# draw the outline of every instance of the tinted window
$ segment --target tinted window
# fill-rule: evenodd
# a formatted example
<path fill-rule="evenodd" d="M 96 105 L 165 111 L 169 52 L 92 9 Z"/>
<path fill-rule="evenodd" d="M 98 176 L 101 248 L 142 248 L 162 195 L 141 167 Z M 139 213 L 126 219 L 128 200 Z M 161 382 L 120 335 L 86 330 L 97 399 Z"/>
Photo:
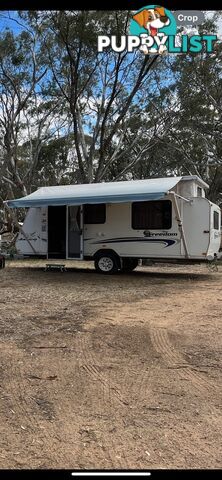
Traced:
<path fill-rule="evenodd" d="M 219 230 L 219 213 L 216 211 L 214 211 L 214 226 L 213 228 L 217 230 Z"/>
<path fill-rule="evenodd" d="M 171 201 L 167 200 L 165 201 L 154 201 L 140 202 L 136 202 L 132 204 L 132 229 L 170 229 L 172 224 L 172 206 Z"/>
<path fill-rule="evenodd" d="M 105 223 L 106 219 L 106 205 L 104 204 L 86 204 L 88 205 L 84 205 L 84 223 L 87 224 L 101 224 Z"/>
<path fill-rule="evenodd" d="M 198 197 L 202 197 L 202 188 L 201 187 L 197 187 L 197 195 Z"/>

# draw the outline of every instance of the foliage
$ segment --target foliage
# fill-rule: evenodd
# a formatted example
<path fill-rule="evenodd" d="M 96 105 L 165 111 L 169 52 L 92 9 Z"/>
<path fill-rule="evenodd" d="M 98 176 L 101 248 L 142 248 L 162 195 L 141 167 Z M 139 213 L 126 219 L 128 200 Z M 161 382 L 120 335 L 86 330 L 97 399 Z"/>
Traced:
<path fill-rule="evenodd" d="M 221 42 L 217 43 L 216 49 L 211 55 L 204 52 L 196 54 L 145 56 L 138 51 L 132 54 L 114 53 L 111 49 L 103 53 L 97 53 L 97 35 L 106 33 L 119 36 L 127 33 L 131 12 L 121 11 L 15 11 L 10 24 L 0 35 L 0 200 L 26 195 L 43 185 L 95 182 L 178 174 L 197 174 L 210 184 L 209 195 L 213 201 L 219 202 L 222 189 L 222 87 Z M 220 12 L 200 26 L 200 33 L 214 33 Z M 19 213 L 18 221 L 23 214 Z"/>

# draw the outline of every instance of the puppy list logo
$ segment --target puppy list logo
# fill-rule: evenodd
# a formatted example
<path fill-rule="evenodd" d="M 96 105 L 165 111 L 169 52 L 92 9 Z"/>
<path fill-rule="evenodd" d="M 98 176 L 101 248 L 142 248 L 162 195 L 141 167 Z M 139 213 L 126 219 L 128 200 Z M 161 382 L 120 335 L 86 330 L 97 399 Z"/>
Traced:
<path fill-rule="evenodd" d="M 113 36 L 102 35 L 98 36 L 98 51 L 101 52 L 111 47 L 113 51 L 118 52 L 126 51 L 130 53 L 138 49 L 145 54 L 161 54 L 165 52 L 176 54 L 179 53 L 199 53 L 205 48 L 207 53 L 211 53 L 214 48 L 214 43 L 217 39 L 217 35 L 177 35 L 177 22 L 179 25 L 179 16 L 176 22 L 175 16 L 167 9 L 163 7 L 155 5 L 150 5 L 142 8 L 132 15 L 129 30 L 129 35 L 123 35 L 119 37 L 112 35 Z"/>

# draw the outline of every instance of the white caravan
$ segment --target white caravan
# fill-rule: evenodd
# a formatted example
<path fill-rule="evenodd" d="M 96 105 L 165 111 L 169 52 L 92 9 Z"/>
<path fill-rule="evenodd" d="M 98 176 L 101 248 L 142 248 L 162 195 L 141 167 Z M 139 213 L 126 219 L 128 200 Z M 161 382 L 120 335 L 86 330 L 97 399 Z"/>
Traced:
<path fill-rule="evenodd" d="M 29 256 L 38 256 L 49 259 L 79 259 L 94 260 L 97 271 L 104 273 L 113 273 L 118 270 L 131 271 L 138 265 L 138 260 L 144 258 L 156 261 L 179 262 L 202 261 L 217 258 L 221 239 L 220 235 L 221 215 L 220 208 L 205 198 L 205 190 L 209 186 L 197 176 L 181 176 L 141 180 L 62 186 L 42 187 L 33 193 L 20 199 L 6 201 L 9 207 L 29 207 L 28 212 L 16 242 L 17 253 Z"/>

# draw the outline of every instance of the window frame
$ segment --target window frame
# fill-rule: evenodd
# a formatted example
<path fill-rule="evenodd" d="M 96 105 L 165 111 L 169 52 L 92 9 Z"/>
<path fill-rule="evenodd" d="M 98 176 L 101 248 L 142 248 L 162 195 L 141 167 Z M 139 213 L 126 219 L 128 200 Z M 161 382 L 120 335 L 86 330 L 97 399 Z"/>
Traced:
<path fill-rule="evenodd" d="M 172 222 L 173 218 L 172 213 L 172 201 L 168 199 L 166 200 L 156 200 L 148 201 L 136 202 L 132 202 L 131 207 L 131 228 L 134 230 L 170 230 L 172 227 Z M 160 227 L 153 227 L 147 226 L 139 227 L 135 227 L 133 223 L 134 218 L 133 217 L 134 213 L 133 212 L 134 205 L 137 205 L 142 203 L 144 204 L 146 203 L 150 205 L 150 204 L 155 203 L 168 203 L 169 206 L 170 204 L 170 226 L 164 228 L 164 226 Z"/>
<path fill-rule="evenodd" d="M 203 188 L 199 186 L 197 186 L 197 197 L 201 198 L 202 196 L 203 198 Z"/>
<path fill-rule="evenodd" d="M 219 219 L 219 212 L 216 210 L 214 210 L 213 213 L 213 229 L 216 230 L 220 230 Z M 217 225 L 217 227 L 215 227 L 215 222 Z"/>
<path fill-rule="evenodd" d="M 106 223 L 106 203 L 100 203 L 96 204 L 84 204 L 83 207 L 83 221 L 84 225 L 101 225 Z M 85 208 L 89 206 L 91 207 L 94 206 L 98 206 L 96 207 L 103 206 L 104 210 L 104 221 L 102 222 L 99 221 L 95 222 L 89 221 L 91 222 L 86 222 L 85 219 Z"/>

